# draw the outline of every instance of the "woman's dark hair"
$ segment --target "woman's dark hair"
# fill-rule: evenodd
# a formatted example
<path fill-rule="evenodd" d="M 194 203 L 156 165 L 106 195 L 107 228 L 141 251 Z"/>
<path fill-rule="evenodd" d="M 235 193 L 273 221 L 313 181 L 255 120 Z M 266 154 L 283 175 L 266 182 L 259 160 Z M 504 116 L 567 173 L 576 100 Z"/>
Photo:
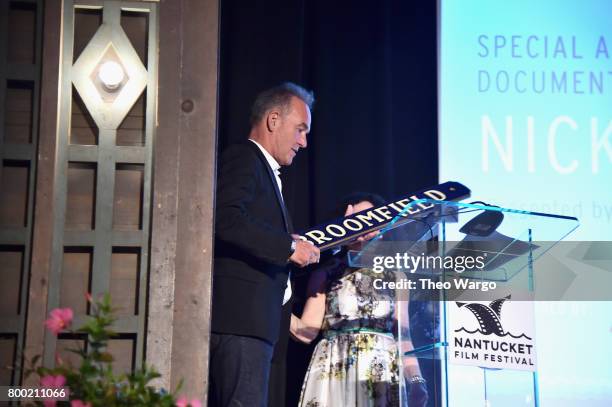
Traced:
<path fill-rule="evenodd" d="M 359 203 L 365 201 L 372 203 L 374 207 L 382 206 L 386 203 L 385 199 L 379 195 L 374 193 L 360 192 L 354 192 L 344 197 L 336 209 L 334 214 L 334 218 L 339 218 L 344 216 L 346 209 L 348 205 L 354 205 Z"/>
<path fill-rule="evenodd" d="M 384 198 L 377 194 L 365 192 L 353 192 L 342 199 L 332 214 L 331 219 L 336 219 L 344 217 L 345 212 L 348 205 L 354 205 L 364 201 L 372 203 L 374 207 L 378 207 L 384 205 L 386 202 Z M 346 259 L 347 246 L 341 246 L 341 251 L 334 256 L 328 255 L 326 260 L 323 261 L 324 265 L 323 267 L 330 267 L 328 274 L 328 285 L 333 279 L 331 276 L 339 277 L 337 273 L 342 273 L 347 265 L 343 262 L 338 263 L 338 259 Z"/>

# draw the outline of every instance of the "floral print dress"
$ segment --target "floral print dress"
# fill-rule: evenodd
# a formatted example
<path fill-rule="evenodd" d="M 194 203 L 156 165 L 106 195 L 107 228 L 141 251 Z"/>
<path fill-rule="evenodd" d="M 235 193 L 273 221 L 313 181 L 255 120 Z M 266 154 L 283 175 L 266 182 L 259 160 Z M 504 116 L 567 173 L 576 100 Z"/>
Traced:
<path fill-rule="evenodd" d="M 299 405 L 307 407 L 370 406 L 400 406 L 400 363 L 397 343 L 393 334 L 395 323 L 395 294 L 393 290 L 374 289 L 374 280 L 396 281 L 394 273 L 386 271 L 379 275 L 368 269 L 343 268 L 328 272 L 328 284 L 325 315 L 322 329 L 324 338 L 317 344 L 304 380 Z M 403 394 L 401 400 L 404 405 L 406 398 Z"/>

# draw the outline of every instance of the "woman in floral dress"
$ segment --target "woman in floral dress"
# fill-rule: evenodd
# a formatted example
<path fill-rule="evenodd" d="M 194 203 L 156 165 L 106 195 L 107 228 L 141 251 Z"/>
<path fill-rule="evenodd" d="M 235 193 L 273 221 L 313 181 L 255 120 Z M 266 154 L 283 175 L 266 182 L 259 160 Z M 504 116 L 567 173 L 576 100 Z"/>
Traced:
<path fill-rule="evenodd" d="M 408 326 L 407 298 L 395 298 L 402 293 L 387 289 L 374 289 L 373 280 L 395 281 L 402 277 L 393 271 L 376 273 L 369 269 L 347 267 L 345 260 L 334 260 L 313 272 L 309 281 L 308 296 L 302 317 L 291 316 L 291 333 L 294 338 L 305 343 L 311 343 L 322 330 L 323 337 L 315 348 L 303 384 L 299 405 L 307 407 L 366 406 L 425 406 L 427 402 L 427 391 L 416 358 L 404 358 L 403 363 L 399 356 L 400 346 L 403 352 L 413 349 L 410 338 L 402 336 L 402 343 L 399 347 L 396 336 L 398 320 L 397 300 L 401 300 L 404 305 L 399 316 L 404 327 Z M 385 204 L 381 197 L 370 194 L 356 194 L 349 198 L 345 216 L 376 206 Z M 348 247 L 352 250 L 359 250 L 365 241 L 375 237 L 375 233 L 364 236 Z M 410 384 L 410 401 L 405 393 L 405 386 L 401 386 L 400 365 L 403 369 L 403 375 Z"/>

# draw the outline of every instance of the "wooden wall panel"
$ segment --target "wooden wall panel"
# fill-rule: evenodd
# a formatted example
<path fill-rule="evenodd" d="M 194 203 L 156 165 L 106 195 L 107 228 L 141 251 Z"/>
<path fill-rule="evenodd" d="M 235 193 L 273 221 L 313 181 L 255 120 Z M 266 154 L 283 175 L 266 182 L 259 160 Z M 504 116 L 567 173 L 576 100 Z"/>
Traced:
<path fill-rule="evenodd" d="M 3 284 L 0 284 L 0 317 L 13 317 L 17 316 L 20 310 L 20 289 L 23 276 L 24 246 L 16 246 L 2 245 L 0 248 L 0 280 Z"/>
<path fill-rule="evenodd" d="M 116 373 L 126 373 L 132 371 L 134 366 L 135 340 L 133 336 L 127 335 L 119 339 L 114 339 L 109 341 L 108 351 L 114 358 L 114 362 L 113 371 Z"/>
<path fill-rule="evenodd" d="M 75 10 L 74 21 L 74 35 L 73 58 L 73 62 L 76 61 L 85 47 L 89 42 L 99 27 L 102 23 L 102 8 L 78 8 Z"/>
<path fill-rule="evenodd" d="M 121 13 L 121 25 L 140 58 L 143 65 L 147 66 L 148 57 L 147 50 L 148 43 L 147 40 L 147 36 L 149 20 L 149 14 L 145 13 L 128 11 L 123 10 Z"/>
<path fill-rule="evenodd" d="M 0 196 L 0 227 L 19 228 L 26 226 L 27 216 L 28 193 L 29 169 L 29 162 L 4 160 L 1 173 L 0 188 L 1 193 Z"/>
<path fill-rule="evenodd" d="M 145 103 L 146 97 L 146 90 L 139 98 L 117 130 L 117 134 L 116 145 L 121 146 L 145 146 L 145 129 L 146 107 Z"/>
<path fill-rule="evenodd" d="M 11 2 L 9 7 L 8 24 L 7 59 L 9 63 L 20 64 L 31 64 L 35 63 L 36 49 L 36 4 L 30 3 Z"/>
<path fill-rule="evenodd" d="M 69 163 L 67 177 L 67 189 L 66 218 L 65 225 L 67 230 L 92 230 L 95 222 L 94 216 L 96 175 L 96 165 L 92 163 Z"/>
<path fill-rule="evenodd" d="M 94 121 L 80 97 L 73 87 L 70 132 L 70 144 L 87 145 L 97 145 L 98 143 L 99 131 L 94 122 Z"/>
<path fill-rule="evenodd" d="M 33 157 L 36 167 L 33 198 L 36 205 L 32 210 L 35 221 L 32 225 L 30 277 L 25 297 L 27 298 L 27 318 L 25 324 L 24 357 L 30 360 L 36 355 L 44 354 L 43 342 L 45 333 L 44 321 L 47 317 L 47 298 L 52 255 L 54 210 L 55 200 L 54 192 L 55 182 L 55 157 L 57 152 L 58 100 L 58 92 L 61 28 L 61 0 L 47 0 L 37 2 L 38 21 L 37 60 L 39 64 L 34 71 L 37 81 L 35 100 L 36 111 L 40 110 L 40 116 L 34 113 L 36 141 Z M 34 375 L 23 379 L 22 385 L 40 385 Z"/>
<path fill-rule="evenodd" d="M 157 52 L 157 25 L 150 25 L 149 20 L 157 22 L 157 3 L 92 0 L 63 0 L 61 4 L 60 64 L 58 114 L 55 155 L 53 237 L 47 301 L 47 309 L 71 303 L 75 311 L 75 320 L 82 322 L 87 316 L 81 297 L 88 290 L 95 298 L 110 291 L 118 318 L 113 328 L 123 339 L 115 344 L 123 355 L 124 349 L 131 348 L 129 369 L 133 366 L 141 366 L 144 360 L 145 320 L 149 234 L 153 137 L 155 129 L 157 78 L 156 68 Z M 128 67 L 127 87 L 148 85 L 140 99 L 119 89 L 117 103 L 111 98 L 102 99 L 105 106 L 101 107 L 99 98 L 86 92 L 81 85 L 97 73 L 96 61 L 108 57 L 109 40 L 121 64 Z M 56 341 L 53 336 L 45 334 L 43 363 L 52 367 Z M 134 70 L 128 64 L 139 66 L 139 58 L 150 71 Z M 92 250 L 87 253 L 79 252 L 73 246 L 86 246 Z M 127 113 L 116 132 L 117 121 Z M 60 263 L 57 256 L 65 250 Z M 121 28 L 127 33 L 127 39 L 121 34 Z M 135 77 L 139 71 L 144 77 Z M 102 21 L 104 29 L 98 30 Z"/>
<path fill-rule="evenodd" d="M 139 164 L 117 164 L 115 174 L 114 202 L 113 213 L 113 230 L 140 230 L 142 227 L 142 205 L 144 182 L 144 166 Z"/>
<path fill-rule="evenodd" d="M 138 312 L 138 302 L 140 258 L 140 252 L 139 248 L 134 248 L 114 247 L 112 255 L 112 265 L 110 287 L 110 293 L 114 306 L 117 310 L 116 314 L 122 316 L 136 315 Z"/>
<path fill-rule="evenodd" d="M 14 381 L 15 379 L 13 374 L 12 367 L 14 365 L 16 357 L 16 349 L 17 335 L 0 335 L 0 386 L 7 386 L 14 385 Z"/>
<path fill-rule="evenodd" d="M 31 143 L 32 129 L 33 91 L 34 83 L 27 81 L 8 81 L 5 96 L 5 113 L 4 117 L 5 143 L 26 144 Z"/>
<path fill-rule="evenodd" d="M 88 310 L 88 304 L 86 300 L 85 294 L 90 292 L 90 282 L 93 257 L 92 249 L 87 247 L 67 247 L 64 251 L 62 266 L 60 297 L 60 308 L 71 307 L 76 315 L 86 314 Z"/>

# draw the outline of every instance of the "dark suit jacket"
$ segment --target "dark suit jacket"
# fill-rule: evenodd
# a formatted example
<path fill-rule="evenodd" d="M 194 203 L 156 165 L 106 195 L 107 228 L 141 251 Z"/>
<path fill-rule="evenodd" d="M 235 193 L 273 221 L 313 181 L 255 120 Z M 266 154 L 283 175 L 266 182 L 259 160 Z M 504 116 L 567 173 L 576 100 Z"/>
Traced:
<path fill-rule="evenodd" d="M 249 141 L 229 147 L 222 155 L 218 168 L 215 232 L 215 251 L 213 281 L 212 332 L 257 337 L 274 344 L 278 338 L 283 297 L 288 277 L 289 267 L 287 260 L 291 254 L 290 220 L 282 201 L 273 173 L 264 156 L 255 144 Z"/>

